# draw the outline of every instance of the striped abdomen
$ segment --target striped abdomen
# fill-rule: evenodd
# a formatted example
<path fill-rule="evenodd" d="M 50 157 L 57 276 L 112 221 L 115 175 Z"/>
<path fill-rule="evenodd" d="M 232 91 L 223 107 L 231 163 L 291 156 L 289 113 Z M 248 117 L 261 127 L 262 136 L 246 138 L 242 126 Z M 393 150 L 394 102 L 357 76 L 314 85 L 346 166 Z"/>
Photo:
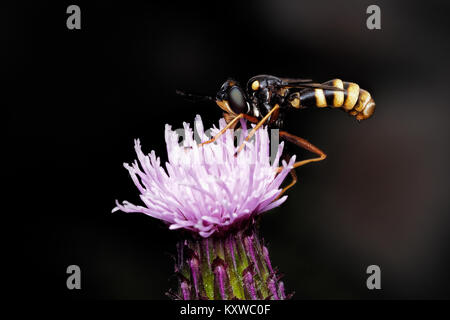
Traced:
<path fill-rule="evenodd" d="M 338 78 L 324 83 L 323 85 L 331 86 L 342 89 L 342 91 L 327 89 L 312 89 L 308 88 L 292 94 L 290 99 L 292 106 L 294 106 L 293 101 L 303 107 L 311 107 L 315 106 L 320 108 L 325 107 L 340 108 L 351 115 L 356 117 L 357 120 L 363 120 L 371 117 L 374 112 L 375 106 L 375 102 L 371 97 L 370 93 L 365 90 L 360 88 L 358 84 L 349 82 L 344 82 Z M 295 101 L 297 97 L 299 100 Z"/>

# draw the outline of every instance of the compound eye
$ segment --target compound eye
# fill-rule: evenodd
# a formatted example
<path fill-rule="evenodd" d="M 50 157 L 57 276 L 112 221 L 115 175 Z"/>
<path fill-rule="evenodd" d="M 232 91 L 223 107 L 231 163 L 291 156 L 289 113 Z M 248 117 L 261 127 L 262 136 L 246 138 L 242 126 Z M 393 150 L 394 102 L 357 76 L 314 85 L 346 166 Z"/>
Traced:
<path fill-rule="evenodd" d="M 238 86 L 234 86 L 230 89 L 229 94 L 229 104 L 233 112 L 237 114 L 244 113 L 248 112 L 247 111 L 247 104 L 245 98 L 244 93 Z"/>
<path fill-rule="evenodd" d="M 252 82 L 251 86 L 252 90 L 257 91 L 259 88 L 260 84 L 258 80 L 256 80 Z"/>

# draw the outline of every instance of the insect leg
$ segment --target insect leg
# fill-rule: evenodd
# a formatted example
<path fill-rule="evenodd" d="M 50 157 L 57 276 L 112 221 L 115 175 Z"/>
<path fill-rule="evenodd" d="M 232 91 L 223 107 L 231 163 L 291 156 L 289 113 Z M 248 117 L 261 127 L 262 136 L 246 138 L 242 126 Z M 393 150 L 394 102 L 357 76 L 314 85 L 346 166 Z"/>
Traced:
<path fill-rule="evenodd" d="M 311 143 L 304 139 L 297 136 L 291 134 L 285 131 L 280 131 L 279 133 L 280 137 L 281 137 L 290 142 L 298 146 L 316 154 L 320 157 L 308 159 L 297 162 L 293 165 L 293 169 L 304 165 L 311 162 L 315 162 L 324 160 L 327 156 L 326 154 L 317 147 L 311 144 Z M 278 169 L 279 173 L 281 171 L 283 167 L 279 167 Z"/>
<path fill-rule="evenodd" d="M 283 188 L 280 194 L 276 197 L 274 201 L 278 200 L 285 192 L 296 184 L 298 179 L 297 178 L 296 172 L 295 169 L 291 169 L 290 172 L 291 178 L 292 176 L 292 182 L 291 180 L 290 184 Z"/>
<path fill-rule="evenodd" d="M 270 117 L 274 112 L 278 111 L 280 105 L 276 104 L 258 124 L 253 128 L 245 139 L 245 141 L 249 141 L 251 138 L 256 132 Z M 237 152 L 236 152 L 235 156 L 245 147 L 245 143 L 243 142 L 240 146 Z"/>
<path fill-rule="evenodd" d="M 251 116 L 241 113 L 235 117 L 218 133 L 212 138 L 209 140 L 198 145 L 202 146 L 213 142 L 219 137 L 223 134 L 229 129 L 233 127 L 241 118 L 245 118 L 247 120 L 251 122 L 257 122 L 257 119 Z"/>

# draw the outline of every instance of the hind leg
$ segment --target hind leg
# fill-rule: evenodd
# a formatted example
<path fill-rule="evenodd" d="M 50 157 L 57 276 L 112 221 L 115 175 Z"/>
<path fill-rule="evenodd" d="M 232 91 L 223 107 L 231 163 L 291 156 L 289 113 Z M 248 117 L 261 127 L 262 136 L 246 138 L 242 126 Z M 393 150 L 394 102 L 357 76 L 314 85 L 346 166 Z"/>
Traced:
<path fill-rule="evenodd" d="M 316 162 L 324 160 L 327 156 L 326 154 L 317 147 L 311 144 L 311 143 L 304 139 L 297 136 L 291 134 L 285 131 L 280 131 L 279 133 L 280 137 L 300 147 L 318 155 L 319 157 L 304 160 L 296 162 L 293 166 L 293 168 L 296 168 L 304 165 L 311 162 Z M 281 171 L 283 167 L 279 167 L 278 169 L 279 173 Z"/>
<path fill-rule="evenodd" d="M 292 176 L 292 182 L 291 180 L 290 184 L 283 188 L 281 192 L 274 201 L 279 199 L 285 192 L 296 184 L 298 180 L 297 177 L 295 169 L 291 169 L 290 172 L 291 178 Z"/>

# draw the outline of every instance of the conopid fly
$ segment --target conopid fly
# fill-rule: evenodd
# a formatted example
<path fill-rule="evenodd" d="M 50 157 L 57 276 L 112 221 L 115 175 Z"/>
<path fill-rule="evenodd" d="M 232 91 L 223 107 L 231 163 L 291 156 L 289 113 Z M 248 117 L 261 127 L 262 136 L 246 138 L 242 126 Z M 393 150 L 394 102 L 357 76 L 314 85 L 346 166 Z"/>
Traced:
<path fill-rule="evenodd" d="M 331 80 L 321 84 L 305 79 L 282 78 L 269 75 L 257 75 L 248 81 L 245 89 L 235 80 L 229 79 L 222 85 L 215 98 L 209 97 L 202 97 L 214 101 L 223 110 L 227 126 L 214 137 L 208 141 L 202 143 L 202 145 L 213 142 L 227 130 L 235 127 L 239 120 L 243 118 L 256 124 L 245 139 L 247 142 L 263 124 L 267 124 L 270 128 L 280 129 L 279 133 L 281 138 L 318 155 L 317 157 L 296 162 L 291 172 L 292 182 L 282 190 L 282 194 L 296 183 L 297 179 L 294 169 L 311 162 L 320 161 L 326 159 L 326 154 L 317 147 L 304 139 L 284 131 L 284 119 L 286 111 L 292 109 L 302 109 L 310 107 L 322 108 L 327 107 L 343 110 L 353 116 L 359 121 L 371 117 L 375 109 L 375 103 L 369 92 L 360 88 L 358 84 L 337 79 Z M 189 97 L 200 97 L 190 94 L 186 94 L 178 91 L 178 93 Z M 244 147 L 243 143 L 236 153 L 239 153 Z"/>

